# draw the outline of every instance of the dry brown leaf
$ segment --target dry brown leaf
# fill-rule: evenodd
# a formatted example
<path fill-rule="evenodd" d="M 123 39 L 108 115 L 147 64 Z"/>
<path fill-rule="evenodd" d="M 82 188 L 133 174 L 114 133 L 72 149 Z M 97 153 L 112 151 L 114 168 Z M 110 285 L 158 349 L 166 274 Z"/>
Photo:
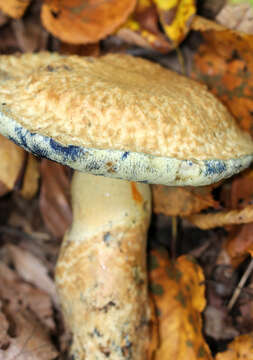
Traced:
<path fill-rule="evenodd" d="M 18 308 L 16 311 L 12 309 L 7 305 L 3 305 L 0 309 L 0 316 L 1 324 L 3 324 L 4 328 L 1 327 L 0 336 L 0 344 L 2 345 L 0 348 L 0 360 L 12 360 L 16 359 L 21 360 L 55 360 L 58 354 L 55 348 L 52 344 L 48 333 L 44 327 L 41 324 L 33 313 L 27 309 L 19 310 Z M 13 329 L 13 332 L 10 330 Z"/>
<path fill-rule="evenodd" d="M 243 224 L 253 222 L 253 205 L 249 205 L 244 208 L 245 209 L 239 210 L 222 211 L 217 213 L 203 214 L 195 214 L 188 217 L 187 218 L 191 223 L 204 230 L 213 228 L 220 227 L 237 224 Z"/>
<path fill-rule="evenodd" d="M 241 128 L 253 135 L 253 79 L 252 75 L 253 71 L 253 36 L 236 31 L 227 29 L 220 25 L 196 16 L 191 27 L 200 32 L 202 39 L 201 43 L 194 57 L 193 69 L 191 75 L 194 78 L 205 83 L 208 87 L 225 105 L 236 119 Z"/>
<path fill-rule="evenodd" d="M 253 199 L 253 170 L 249 169 L 250 170 L 245 171 L 239 175 L 235 177 L 234 177 L 231 188 L 230 198 L 230 202 L 229 207 L 233 209 L 238 208 L 242 208 L 247 205 L 251 203 Z"/>
<path fill-rule="evenodd" d="M 253 250 L 253 223 L 243 225 L 239 226 L 234 226 L 230 232 L 223 245 L 222 250 L 219 255 L 217 262 L 222 263 L 230 264 L 235 267 L 236 267 L 248 256 L 249 252 Z"/>
<path fill-rule="evenodd" d="M 23 15 L 31 0 L 0 0 L 0 9 L 5 13 L 11 17 L 14 18 L 21 18 Z"/>
<path fill-rule="evenodd" d="M 0 196 L 5 194 L 13 189 L 23 167 L 25 159 L 25 151 L 20 147 L 16 145 L 11 141 L 1 135 L 0 136 L 0 160 L 1 158 L 0 165 Z"/>
<path fill-rule="evenodd" d="M 58 298 L 56 292 L 55 286 L 53 280 L 49 276 L 47 269 L 42 262 L 29 252 L 23 250 L 16 246 L 12 245 L 8 245 L 7 249 L 10 253 L 11 258 L 17 271 L 21 278 L 37 287 L 42 290 L 50 296 L 55 305 L 58 305 Z"/>
<path fill-rule="evenodd" d="M 40 175 L 39 168 L 39 163 L 37 159 L 31 154 L 28 154 L 28 156 L 27 163 L 23 180 L 22 187 L 20 193 L 25 199 L 29 199 L 33 198 L 36 194 L 38 190 L 39 184 L 39 179 Z"/>
<path fill-rule="evenodd" d="M 55 237 L 59 238 L 63 236 L 65 232 L 72 222 L 72 213 L 70 203 L 70 178 L 68 175 L 68 170 L 63 166 L 48 160 L 42 160 L 41 165 L 41 173 L 42 181 L 40 197 L 40 209 L 42 217 L 48 229 Z"/>
<path fill-rule="evenodd" d="M 93 43 L 98 41 L 113 33 L 121 24 L 125 22 L 127 18 L 134 9 L 137 0 L 111 0 L 107 1 L 95 0 L 45 0 L 41 15 L 42 21 L 47 30 L 57 37 L 66 42 L 76 44 L 82 44 Z"/>
<path fill-rule="evenodd" d="M 216 21 L 222 25 L 228 28 L 244 32 L 249 34 L 253 32 L 253 10 L 252 5 L 244 1 L 238 4 L 234 4 L 228 3 L 224 6 L 216 17 Z"/>
<path fill-rule="evenodd" d="M 13 31 L 19 47 L 22 52 L 30 52 L 41 51 L 46 50 L 49 35 L 35 17 L 30 16 L 24 21 L 23 19 L 13 20 L 11 23 Z"/>
<path fill-rule="evenodd" d="M 191 360 L 200 358 L 203 359 L 212 359 L 210 351 L 202 335 L 202 322 L 201 313 L 204 309 L 205 305 L 205 295 L 204 276 L 202 270 L 191 257 L 183 256 L 179 257 L 174 263 L 168 259 L 167 251 L 153 250 L 150 257 L 150 293 L 154 300 L 158 317 L 160 345 L 155 354 L 155 360 L 162 360 L 172 359 L 183 360 L 187 359 Z"/>
<path fill-rule="evenodd" d="M 159 27 L 158 16 L 155 5 L 152 0 L 138 0 L 134 13 L 130 16 L 126 23 L 121 27 L 117 33 L 117 37 L 118 36 L 127 42 L 133 44 L 140 46 L 140 47 L 154 49 L 162 53 L 168 53 L 171 49 L 171 45 L 166 38 L 165 34 L 163 34 Z"/>
<path fill-rule="evenodd" d="M 7 300 L 10 307 L 15 310 L 30 308 L 33 312 L 44 325 L 50 330 L 55 330 L 55 324 L 53 316 L 52 302 L 50 296 L 44 292 L 23 281 L 17 274 L 3 263 L 0 262 L 0 299 Z"/>
<path fill-rule="evenodd" d="M 218 208 L 218 203 L 213 198 L 211 193 L 213 189 L 213 186 L 198 187 L 194 188 L 188 187 L 169 187 L 161 185 L 153 185 L 152 190 L 154 213 L 161 213 L 168 216 L 188 216 L 192 214 L 197 213 L 206 208 L 211 207 Z"/>
<path fill-rule="evenodd" d="M 218 353 L 215 358 L 215 360 L 243 360 L 241 359 L 249 360 L 253 360 L 253 333 L 249 333 L 249 334 L 242 335 L 235 338 L 233 342 L 232 342 L 228 345 L 228 349 L 224 352 L 222 353 Z"/>

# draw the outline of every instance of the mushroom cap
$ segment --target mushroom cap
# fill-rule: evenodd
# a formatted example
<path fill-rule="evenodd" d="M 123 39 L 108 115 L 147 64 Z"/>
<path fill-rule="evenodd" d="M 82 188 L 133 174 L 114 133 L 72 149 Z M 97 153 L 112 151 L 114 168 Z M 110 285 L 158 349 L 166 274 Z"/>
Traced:
<path fill-rule="evenodd" d="M 0 132 L 31 152 L 39 156 L 46 157 L 81 171 L 123 179 L 168 185 L 206 185 L 232 175 L 249 166 L 253 156 L 253 143 L 249 135 L 240 130 L 227 110 L 203 85 L 142 59 L 120 54 L 113 54 L 98 58 L 71 56 L 62 56 L 57 54 L 42 53 L 17 56 L 0 56 Z"/>

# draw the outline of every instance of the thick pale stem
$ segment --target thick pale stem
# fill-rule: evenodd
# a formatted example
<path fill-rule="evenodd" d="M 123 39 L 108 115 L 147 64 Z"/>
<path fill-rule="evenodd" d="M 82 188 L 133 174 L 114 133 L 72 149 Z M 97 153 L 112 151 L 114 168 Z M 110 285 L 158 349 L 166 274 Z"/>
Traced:
<path fill-rule="evenodd" d="M 76 360 L 98 360 L 107 358 L 113 360 L 146 360 L 149 340 L 149 316 L 146 265 L 146 238 L 150 218 L 151 204 L 151 197 L 148 185 L 78 173 L 75 173 L 72 185 L 72 196 L 74 220 L 71 228 L 65 236 L 56 270 L 56 280 L 66 322 L 73 334 L 72 354 Z"/>

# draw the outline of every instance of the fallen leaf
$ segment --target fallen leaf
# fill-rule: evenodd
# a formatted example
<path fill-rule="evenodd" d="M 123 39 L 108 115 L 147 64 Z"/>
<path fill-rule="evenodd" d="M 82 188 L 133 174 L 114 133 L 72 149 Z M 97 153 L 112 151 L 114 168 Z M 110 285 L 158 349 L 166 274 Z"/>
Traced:
<path fill-rule="evenodd" d="M 5 13 L 8 15 L 13 18 L 21 18 L 23 15 L 31 0 L 0 0 L 0 9 Z"/>
<path fill-rule="evenodd" d="M 162 53 L 168 53 L 171 49 L 171 45 L 167 40 L 165 34 L 163 34 L 159 27 L 158 16 L 155 5 L 152 0 L 138 0 L 134 13 L 133 13 L 119 30 L 116 35 L 123 39 L 127 42 L 146 48 L 154 49 Z"/>
<path fill-rule="evenodd" d="M 226 27 L 232 29 L 244 32 L 249 34 L 253 32 L 253 6 L 248 2 L 250 1 L 241 0 L 236 2 L 234 1 L 227 1 L 227 2 L 216 17 L 216 21 Z"/>
<path fill-rule="evenodd" d="M 49 275 L 47 269 L 42 262 L 29 252 L 23 250 L 18 247 L 10 244 L 7 248 L 10 253 L 11 258 L 17 271 L 21 278 L 30 283 L 34 285 L 45 292 L 45 293 L 49 294 L 53 301 L 55 305 L 58 305 L 58 298 L 56 292 L 55 286 L 53 280 Z"/>
<path fill-rule="evenodd" d="M 225 105 L 236 119 L 241 128 L 253 135 L 253 41 L 253 35 L 249 35 L 233 30 L 229 30 L 215 23 L 199 17 L 195 17 L 191 28 L 200 32 L 202 39 L 201 43 L 195 54 L 193 62 L 193 69 L 191 75 L 194 78 L 205 83 L 208 87 Z"/>
<path fill-rule="evenodd" d="M 162 53 L 166 53 L 174 49 L 183 41 L 190 29 L 191 22 L 196 11 L 195 0 L 170 0 L 166 1 L 162 0 L 138 0 L 135 10 L 128 20 L 118 32 L 117 35 L 124 39 L 126 41 L 147 48 L 152 48 Z M 162 26 L 164 33 L 160 30 Z"/>
<path fill-rule="evenodd" d="M 49 295 L 43 291 L 35 287 L 21 279 L 16 273 L 7 266 L 4 263 L 0 262 L 0 302 L 2 300 L 8 302 L 9 307 L 14 311 L 17 311 L 29 308 L 37 317 L 40 321 L 47 329 L 54 332 L 56 328 L 54 318 L 54 313 L 51 299 Z"/>
<path fill-rule="evenodd" d="M 163 28 L 166 34 L 171 45 L 172 49 L 178 46 L 183 40 L 186 36 L 190 29 L 191 23 L 196 12 L 195 0 L 168 0 L 170 1 L 162 0 L 153 0 L 156 5 L 159 16 L 160 21 Z"/>
<path fill-rule="evenodd" d="M 213 186 L 197 187 L 196 188 L 190 187 L 171 187 L 160 185 L 152 185 L 152 190 L 154 213 L 161 213 L 168 216 L 188 216 L 192 214 L 197 213 L 206 208 L 211 207 L 217 208 L 219 204 L 213 198 L 212 194 Z"/>
<path fill-rule="evenodd" d="M 230 225 L 239 224 L 243 224 L 253 222 L 253 205 L 249 205 L 244 208 L 239 210 L 221 211 L 216 213 L 202 214 L 194 214 L 190 216 L 186 217 L 191 223 L 203 230 L 209 229 L 217 227 L 222 227 Z"/>
<path fill-rule="evenodd" d="M 56 359 L 58 353 L 50 340 L 50 337 L 48 333 L 31 311 L 24 309 L 21 311 L 14 311 L 7 306 L 0 313 L 1 324 L 4 323 L 4 329 L 1 328 L 0 341 L 2 345 L 0 349 L 0 360 L 12 360 L 16 359 L 21 360 L 51 360 Z M 13 334 L 10 329 L 15 329 Z M 7 324 L 8 328 L 6 329 Z"/>
<path fill-rule="evenodd" d="M 16 145 L 11 141 L 1 135 L 0 136 L 0 160 L 1 158 L 0 165 L 0 196 L 1 196 L 14 189 L 15 184 L 20 174 L 24 164 L 25 158 L 25 151 L 20 147 Z"/>
<path fill-rule="evenodd" d="M 42 23 L 48 31 L 58 38 L 68 43 L 81 44 L 93 43 L 98 41 L 113 33 L 119 26 L 125 22 L 127 18 L 134 9 L 137 0 L 110 0 L 106 1 L 96 0 L 61 0 L 45 0 L 42 9 L 41 15 Z"/>
<path fill-rule="evenodd" d="M 238 360 L 242 359 L 253 360 L 253 333 L 248 333 L 250 334 L 241 335 L 237 337 L 228 345 L 228 349 L 224 352 L 222 353 L 218 353 L 215 358 L 215 360 Z"/>
<path fill-rule="evenodd" d="M 169 260 L 166 250 L 152 250 L 150 257 L 150 293 L 154 300 L 158 319 L 160 345 L 157 350 L 154 358 L 158 360 L 177 359 L 177 360 L 194 359 L 212 359 L 210 351 L 202 335 L 202 322 L 201 313 L 204 309 L 206 303 L 204 294 L 205 290 L 203 273 L 201 269 L 191 257 L 183 256 L 179 257 L 175 262 Z"/>
<path fill-rule="evenodd" d="M 17 40 L 18 45 L 21 51 L 25 53 L 27 52 L 29 53 L 33 52 L 46 50 L 49 34 L 45 31 L 40 23 L 36 17 L 29 16 L 25 21 L 23 19 L 13 20 L 11 23 L 14 34 Z"/>
<path fill-rule="evenodd" d="M 70 203 L 70 180 L 67 168 L 54 162 L 47 160 L 42 160 L 41 165 L 41 176 L 42 180 L 39 204 L 42 217 L 48 229 L 55 237 L 60 238 L 62 237 L 72 221 L 72 213 Z"/>
<path fill-rule="evenodd" d="M 39 176 L 40 178 L 39 165 L 38 161 L 32 154 L 28 154 L 27 164 L 26 166 L 25 173 L 23 178 L 22 187 L 20 193 L 25 199 L 29 199 L 33 198 L 36 194 L 38 190 L 39 184 Z"/>
<path fill-rule="evenodd" d="M 239 335 L 239 333 L 233 325 L 231 320 L 231 323 L 228 322 L 232 319 L 228 316 L 228 310 L 224 307 L 222 307 L 218 308 L 214 306 L 208 306 L 204 313 L 205 325 L 205 331 L 206 335 L 211 337 L 216 340 L 230 340 L 230 339 L 235 337 L 235 336 Z"/>
<path fill-rule="evenodd" d="M 230 203 L 230 208 L 234 209 L 237 208 L 242 208 L 246 206 L 251 203 L 252 203 L 253 197 L 253 170 L 250 169 L 243 172 L 239 175 L 233 178 L 232 185 L 231 184 Z"/>
<path fill-rule="evenodd" d="M 248 255 L 253 249 L 253 223 L 233 227 L 230 231 L 223 245 L 217 261 L 219 263 L 223 263 L 230 264 L 234 267 L 237 267 Z"/>

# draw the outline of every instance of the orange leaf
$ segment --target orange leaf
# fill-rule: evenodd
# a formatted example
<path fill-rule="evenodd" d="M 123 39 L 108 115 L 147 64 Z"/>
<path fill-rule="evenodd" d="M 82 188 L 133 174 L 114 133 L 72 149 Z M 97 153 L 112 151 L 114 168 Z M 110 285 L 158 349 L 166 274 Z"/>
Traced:
<path fill-rule="evenodd" d="M 23 15 L 25 11 L 31 0 L 0 0 L 0 9 L 5 13 L 8 15 L 13 18 L 21 18 Z"/>
<path fill-rule="evenodd" d="M 150 292 L 154 299 L 158 318 L 160 345 L 155 354 L 155 360 L 164 360 L 171 359 L 184 360 L 186 359 L 191 360 L 199 358 L 206 359 L 212 359 L 209 349 L 202 335 L 202 322 L 201 313 L 205 307 L 204 286 L 204 276 L 202 270 L 190 257 L 184 256 L 179 257 L 174 263 L 169 260 L 166 251 L 152 250 L 150 258 Z"/>
<path fill-rule="evenodd" d="M 161 185 L 153 185 L 152 190 L 154 209 L 154 213 L 161 213 L 168 216 L 187 216 L 198 212 L 209 207 L 218 207 L 218 203 L 214 200 L 211 193 L 214 186 L 195 187 L 197 188 L 187 187 L 169 187 Z"/>
<path fill-rule="evenodd" d="M 124 23 L 129 15 L 133 10 L 136 4 L 136 0 L 110 0 L 106 1 L 96 0 L 46 0 L 42 8 L 41 18 L 43 23 L 47 30 L 57 37 L 66 42 L 76 44 L 81 44 L 94 43 L 112 33 L 123 23 Z"/>
<path fill-rule="evenodd" d="M 215 358 L 215 360 L 238 360 L 242 359 L 249 360 L 253 360 L 253 333 L 249 333 L 249 334 L 242 335 L 235 338 L 235 340 L 228 345 L 228 349 L 224 352 L 222 353 L 218 353 Z"/>
<path fill-rule="evenodd" d="M 1 135 L 0 136 L 0 160 L 1 158 L 0 167 L 0 197 L 9 191 L 13 190 L 17 180 L 21 173 L 24 165 L 25 159 L 25 151 L 20 147 Z"/>
<path fill-rule="evenodd" d="M 205 20 L 201 21 L 197 17 L 193 24 L 193 29 L 200 31 L 202 36 L 202 41 L 200 46 L 194 57 L 194 69 L 191 76 L 207 84 L 210 90 L 223 102 L 238 121 L 239 126 L 253 135 L 253 41 L 253 35 L 249 35 L 226 29 L 221 26 Z"/>

